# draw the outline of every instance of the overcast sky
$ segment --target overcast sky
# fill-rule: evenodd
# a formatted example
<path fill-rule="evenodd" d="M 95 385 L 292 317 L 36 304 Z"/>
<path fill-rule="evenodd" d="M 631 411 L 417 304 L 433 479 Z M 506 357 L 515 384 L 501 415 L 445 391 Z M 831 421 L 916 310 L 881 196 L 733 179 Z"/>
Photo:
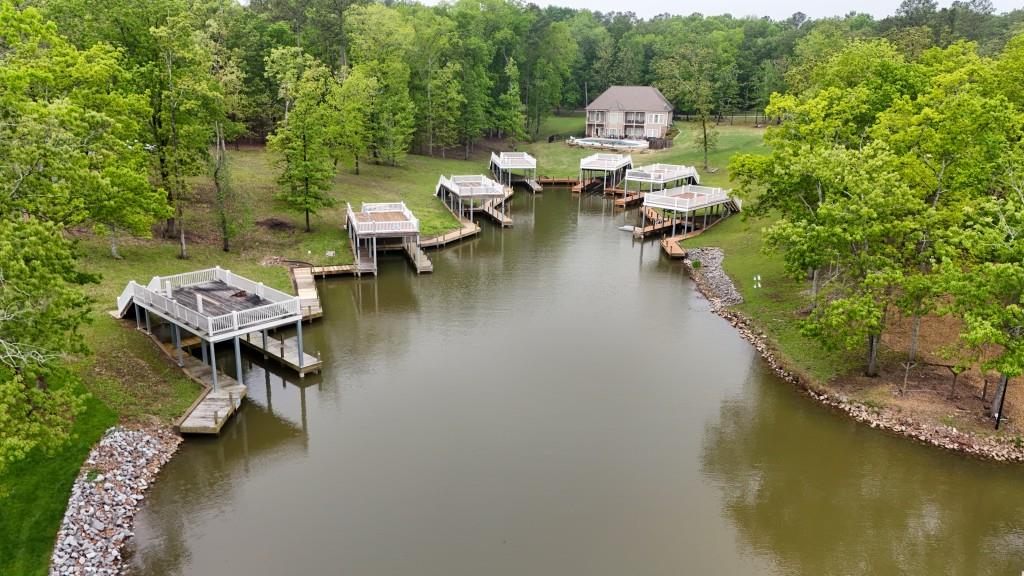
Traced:
<path fill-rule="evenodd" d="M 689 15 L 697 11 L 708 16 L 728 13 L 738 17 L 752 15 L 783 19 L 800 10 L 813 18 L 842 15 L 851 11 L 866 12 L 878 17 L 883 17 L 894 13 L 901 0 L 846 0 L 842 2 L 815 0 L 718 0 L 701 2 L 682 0 L 632 0 L 624 2 L 620 0 L 531 0 L 540 6 L 553 5 L 583 8 L 599 11 L 631 11 L 644 18 L 664 13 Z M 1024 4 L 1024 0 L 992 0 L 999 13 L 1019 8 Z M 939 0 L 939 6 L 948 6 L 952 0 Z M 420 0 L 427 4 L 437 4 L 439 0 Z"/>

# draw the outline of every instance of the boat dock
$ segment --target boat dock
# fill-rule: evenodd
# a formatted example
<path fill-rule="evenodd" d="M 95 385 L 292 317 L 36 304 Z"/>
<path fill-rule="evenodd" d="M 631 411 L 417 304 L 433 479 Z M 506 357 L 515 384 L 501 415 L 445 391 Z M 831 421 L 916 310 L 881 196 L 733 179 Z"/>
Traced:
<path fill-rule="evenodd" d="M 421 245 L 405 242 L 402 247 L 413 265 L 417 273 L 433 273 L 433 268 L 432 263 L 427 256 Z"/>
<path fill-rule="evenodd" d="M 427 238 L 421 240 L 420 245 L 423 248 L 439 248 L 447 245 L 475 235 L 481 231 L 481 227 L 477 224 L 464 218 L 460 218 L 456 215 L 462 225 L 459 229 L 443 234 Z"/>
<path fill-rule="evenodd" d="M 323 362 L 319 357 L 301 351 L 301 362 L 300 359 L 300 348 L 296 337 L 271 336 L 263 332 L 250 332 L 241 338 L 241 343 L 261 353 L 266 358 L 272 358 L 281 364 L 294 370 L 303 378 L 306 373 L 320 372 Z"/>

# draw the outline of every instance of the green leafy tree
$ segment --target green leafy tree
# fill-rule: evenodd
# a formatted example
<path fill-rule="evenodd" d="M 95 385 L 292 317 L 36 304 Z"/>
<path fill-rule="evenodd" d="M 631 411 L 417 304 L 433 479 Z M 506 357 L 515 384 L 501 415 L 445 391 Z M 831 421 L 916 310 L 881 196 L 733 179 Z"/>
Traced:
<path fill-rule="evenodd" d="M 505 65 L 506 87 L 504 91 L 497 100 L 494 112 L 494 122 L 499 134 L 514 141 L 525 138 L 526 122 L 524 107 L 520 96 L 519 73 L 515 60 L 510 58 Z"/>
<path fill-rule="evenodd" d="M 357 67 L 346 75 L 342 83 L 334 83 L 327 97 L 327 102 L 334 120 L 329 124 L 331 149 L 334 160 L 350 159 L 353 163 L 356 174 L 359 174 L 359 159 L 365 156 L 373 143 L 373 135 L 370 125 L 372 111 L 374 107 L 374 99 L 379 87 L 375 78 L 367 75 L 365 68 Z"/>
<path fill-rule="evenodd" d="M 281 189 L 277 197 L 292 209 L 304 214 L 306 232 L 311 231 L 310 217 L 321 209 L 334 205 L 335 201 L 328 193 L 335 174 L 333 161 L 331 157 L 328 125 L 330 116 L 325 100 L 332 78 L 330 72 L 318 62 L 305 69 L 295 88 L 294 105 L 287 118 L 282 120 L 274 134 L 268 140 L 269 148 L 280 155 L 282 173 L 278 179 Z"/>

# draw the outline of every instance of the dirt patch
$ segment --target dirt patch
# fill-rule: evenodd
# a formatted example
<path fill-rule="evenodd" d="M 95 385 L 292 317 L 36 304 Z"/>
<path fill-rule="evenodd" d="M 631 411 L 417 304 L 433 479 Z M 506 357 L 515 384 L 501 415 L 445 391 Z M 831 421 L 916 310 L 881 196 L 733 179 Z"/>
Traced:
<path fill-rule="evenodd" d="M 277 218 L 271 217 L 258 221 L 257 220 L 257 225 L 263 228 L 274 231 L 283 232 L 291 232 L 295 230 L 295 226 L 287 221 Z"/>

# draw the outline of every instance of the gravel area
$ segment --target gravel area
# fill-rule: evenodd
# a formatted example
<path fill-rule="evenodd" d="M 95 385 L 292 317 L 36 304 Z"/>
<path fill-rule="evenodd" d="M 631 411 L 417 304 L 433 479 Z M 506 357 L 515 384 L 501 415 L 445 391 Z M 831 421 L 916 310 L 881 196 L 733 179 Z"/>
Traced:
<path fill-rule="evenodd" d="M 725 255 L 721 249 L 712 247 L 706 248 L 688 248 L 686 263 L 691 275 L 697 283 L 702 292 L 716 310 L 729 307 L 744 302 L 742 297 L 729 276 L 723 271 L 722 264 Z M 700 266 L 696 266 L 695 262 L 699 262 Z"/>
<path fill-rule="evenodd" d="M 50 575 L 119 575 L 122 566 L 121 549 L 127 539 L 131 537 L 133 520 L 147 489 L 152 483 L 160 469 L 176 451 L 182 439 L 168 428 L 152 428 L 137 430 L 115 427 L 108 430 L 91 452 L 73 486 L 67 510 L 61 525 L 51 560 Z"/>

